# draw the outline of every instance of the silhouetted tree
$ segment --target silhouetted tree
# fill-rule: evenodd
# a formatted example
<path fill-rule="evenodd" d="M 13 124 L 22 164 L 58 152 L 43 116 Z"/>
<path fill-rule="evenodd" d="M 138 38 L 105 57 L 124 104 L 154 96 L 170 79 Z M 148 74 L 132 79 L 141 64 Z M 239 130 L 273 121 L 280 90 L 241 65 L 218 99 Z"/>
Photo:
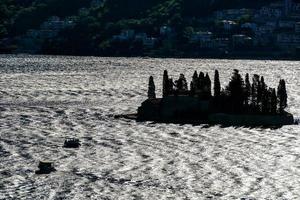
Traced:
<path fill-rule="evenodd" d="M 168 76 L 168 71 L 166 70 L 164 70 L 163 81 L 163 97 L 165 97 L 169 95 L 170 88 L 170 84 L 169 86 L 170 82 Z"/>
<path fill-rule="evenodd" d="M 264 114 L 268 114 L 270 111 L 271 103 L 270 105 L 271 99 L 271 94 L 272 90 L 270 90 L 266 89 L 263 93 L 261 105 L 261 112 Z"/>
<path fill-rule="evenodd" d="M 279 112 L 282 113 L 284 112 L 284 110 L 287 106 L 287 94 L 285 80 L 283 79 L 281 80 L 280 81 L 278 87 L 277 93 L 278 103 Z"/>
<path fill-rule="evenodd" d="M 249 79 L 249 74 L 247 73 L 245 77 L 245 105 L 248 106 L 249 104 L 251 93 L 251 85 Z"/>
<path fill-rule="evenodd" d="M 235 69 L 232 76 L 228 86 L 227 86 L 226 90 L 228 91 L 231 101 L 231 107 L 232 111 L 237 112 L 241 111 L 243 106 L 244 92 L 244 82 L 242 78 L 237 69 Z"/>
<path fill-rule="evenodd" d="M 185 77 L 184 74 L 180 74 L 180 76 L 178 80 L 176 82 L 175 80 L 176 89 L 179 91 L 187 91 L 188 89 L 187 82 Z"/>
<path fill-rule="evenodd" d="M 221 86 L 219 77 L 219 73 L 218 70 L 215 70 L 214 81 L 214 95 L 215 97 L 219 97 L 220 95 L 221 90 Z"/>
<path fill-rule="evenodd" d="M 268 102 L 267 105 L 268 103 L 267 108 L 267 113 L 272 113 L 272 98 L 273 88 L 269 88 L 267 91 L 268 95 Z"/>
<path fill-rule="evenodd" d="M 253 75 L 252 87 L 251 88 L 251 100 L 252 110 L 258 111 L 259 99 L 258 95 L 259 91 L 259 75 L 255 74 L 256 75 Z"/>
<path fill-rule="evenodd" d="M 174 93 L 174 85 L 175 85 L 172 78 L 171 77 L 168 81 L 168 95 L 169 95 Z"/>
<path fill-rule="evenodd" d="M 260 111 L 262 111 L 262 113 L 267 113 L 268 111 L 268 106 L 269 98 L 268 94 L 267 85 L 265 83 L 264 78 L 265 77 L 261 76 L 260 85 L 259 83 L 260 91 L 259 89 L 260 97 Z"/>
<path fill-rule="evenodd" d="M 262 94 L 266 91 L 267 87 L 266 82 L 265 84 L 264 78 L 265 77 L 261 76 L 260 85 L 262 92 Z"/>
<path fill-rule="evenodd" d="M 194 95 L 195 95 L 198 85 L 198 75 L 196 70 L 193 75 L 191 84 L 190 89 L 191 87 L 191 94 Z"/>
<path fill-rule="evenodd" d="M 202 92 L 203 92 L 204 86 L 204 80 L 205 76 L 203 72 L 200 72 L 199 74 L 198 81 L 198 85 L 197 89 L 201 91 Z"/>
<path fill-rule="evenodd" d="M 190 95 L 193 96 L 195 95 L 195 90 L 193 81 L 191 81 L 190 86 Z"/>
<path fill-rule="evenodd" d="M 192 80 L 194 84 L 197 84 L 198 80 L 198 74 L 196 70 L 193 75 Z"/>
<path fill-rule="evenodd" d="M 211 99 L 214 111 L 221 112 L 246 113 L 251 112 L 265 114 L 276 114 L 277 110 L 282 114 L 287 106 L 287 97 L 286 84 L 284 80 L 280 80 L 276 96 L 276 90 L 272 88 L 269 88 L 265 82 L 264 77 L 256 74 L 253 77 L 253 81 L 251 86 L 249 79 L 249 74 L 245 74 L 245 83 L 239 72 L 239 71 L 235 69 L 230 80 L 228 85 L 225 90 L 221 90 L 218 70 L 215 70 L 214 83 L 214 94 L 216 98 Z M 174 84 L 172 79 L 169 79 L 167 70 L 164 71 L 163 90 L 164 97 L 171 94 L 176 96 L 182 94 L 186 95 L 189 94 L 192 96 L 197 95 L 201 99 L 210 99 L 212 95 L 212 82 L 207 72 L 205 75 L 201 71 L 198 76 L 197 71 L 194 72 L 192 81 L 190 83 L 190 93 L 188 93 L 188 84 L 184 75 L 185 74 L 180 74 L 179 78 Z M 148 97 L 151 99 L 156 98 L 154 81 L 152 75 L 149 79 Z"/>
<path fill-rule="evenodd" d="M 262 89 L 262 85 L 260 79 L 258 79 L 257 90 L 257 108 L 260 113 L 262 109 L 262 99 L 263 93 L 262 95 L 263 90 Z"/>
<path fill-rule="evenodd" d="M 155 87 L 154 80 L 152 76 L 151 75 L 149 79 L 148 92 L 148 98 L 151 99 L 155 99 L 156 97 L 155 91 Z"/>
<path fill-rule="evenodd" d="M 276 91 L 273 87 L 271 95 L 271 110 L 270 110 L 272 114 L 276 114 L 277 110 L 277 100 Z"/>
<path fill-rule="evenodd" d="M 184 91 L 188 91 L 188 83 L 184 75 L 185 74 L 181 74 L 181 79 L 183 88 L 182 86 L 182 90 Z"/>
<path fill-rule="evenodd" d="M 207 72 L 206 75 L 204 79 L 204 94 L 205 98 L 210 98 L 212 96 L 211 93 L 211 81 L 209 76 Z"/>
<path fill-rule="evenodd" d="M 223 112 L 229 112 L 233 111 L 231 109 L 231 104 L 229 91 L 227 89 L 221 88 L 220 97 L 215 101 L 218 109 L 218 111 Z"/>

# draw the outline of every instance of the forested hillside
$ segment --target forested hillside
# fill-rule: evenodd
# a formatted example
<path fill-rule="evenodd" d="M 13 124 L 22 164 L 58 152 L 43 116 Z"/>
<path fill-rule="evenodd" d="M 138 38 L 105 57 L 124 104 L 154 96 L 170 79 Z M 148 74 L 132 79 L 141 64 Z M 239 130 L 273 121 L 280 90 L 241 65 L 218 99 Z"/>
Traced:
<path fill-rule="evenodd" d="M 167 25 L 173 27 L 181 38 L 184 34 L 185 28 L 189 26 L 193 26 L 193 19 L 199 19 L 210 14 L 214 11 L 232 8 L 258 8 L 265 4 L 277 1 L 273 0 L 141 0 L 106 0 L 101 7 L 91 7 L 91 0 L 0 0 L 0 38 L 20 36 L 25 34 L 30 29 L 36 29 L 47 19 L 52 16 L 57 16 L 61 18 L 71 17 L 76 21 L 76 25 L 61 32 L 58 38 L 45 42 L 43 49 L 46 53 L 65 54 L 88 54 L 102 51 L 104 49 L 107 54 L 109 54 L 109 46 L 111 45 L 108 41 L 114 34 L 118 34 L 123 29 L 130 28 L 155 35 L 161 25 Z M 84 12 L 80 11 L 85 8 Z"/>
<path fill-rule="evenodd" d="M 163 18 L 163 16 L 168 17 L 171 15 L 179 14 L 185 17 L 199 17 L 207 14 L 214 10 L 228 8 L 257 7 L 267 3 L 272 2 L 272 0 L 142 0 L 107 0 L 102 10 L 95 14 L 98 17 L 104 14 L 104 17 L 98 20 L 109 22 L 124 19 L 139 19 L 150 16 L 155 16 Z M 20 34 L 29 29 L 37 26 L 47 18 L 54 15 L 62 17 L 78 14 L 78 9 L 89 6 L 90 1 L 86 0 L 8 0 L 0 0 L 0 35 L 4 35 L 8 30 L 4 29 L 12 29 L 14 34 Z M 176 7 L 176 9 L 172 9 L 172 7 Z"/>

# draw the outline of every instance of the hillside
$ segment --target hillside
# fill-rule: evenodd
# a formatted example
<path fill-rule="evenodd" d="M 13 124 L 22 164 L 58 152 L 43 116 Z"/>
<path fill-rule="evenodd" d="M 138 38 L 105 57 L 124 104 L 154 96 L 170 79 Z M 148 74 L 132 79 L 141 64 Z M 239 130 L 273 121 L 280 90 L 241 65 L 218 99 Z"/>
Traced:
<path fill-rule="evenodd" d="M 185 1 L 181 0 L 143 0 L 142 4 L 140 0 L 108 0 L 104 5 L 103 10 L 94 13 L 98 20 L 106 22 L 117 21 L 123 19 L 138 19 L 150 16 L 164 15 L 168 17 L 175 14 L 180 14 L 184 17 L 199 17 L 207 14 L 214 10 L 230 8 L 257 7 L 273 1 L 271 0 L 190 0 Z M 19 0 L 15 1 L 11 0 L 2 0 L 0 3 L 0 37 L 5 35 L 5 33 L 14 34 L 18 35 L 23 33 L 30 28 L 36 27 L 49 17 L 54 15 L 57 16 L 62 17 L 74 15 L 78 15 L 78 9 L 85 7 L 89 7 L 91 1 L 81 0 Z M 176 5 L 178 9 L 174 10 L 169 8 Z M 101 15 L 104 14 L 103 18 L 99 19 L 99 15 Z M 178 11 L 181 13 L 174 13 Z M 164 13 L 158 13 L 162 11 Z"/>
<path fill-rule="evenodd" d="M 58 16 L 61 20 L 70 19 L 74 22 L 74 26 L 65 28 L 59 32 L 57 36 L 46 40 L 38 45 L 43 45 L 37 50 L 39 53 L 54 54 L 97 55 L 143 55 L 144 50 L 140 43 L 123 44 L 116 44 L 112 43 L 111 39 L 114 35 L 118 35 L 123 30 L 130 29 L 156 37 L 159 33 L 159 29 L 163 26 L 170 26 L 176 33 L 176 38 L 169 44 L 159 44 L 161 48 L 153 54 L 168 54 L 172 55 L 176 54 L 177 49 L 188 51 L 183 45 L 190 38 L 191 34 L 202 29 L 199 24 L 203 18 L 209 16 L 215 11 L 229 9 L 251 8 L 255 9 L 273 2 L 279 2 L 275 0 L 168 0 L 142 0 L 142 4 L 140 0 L 106 0 L 96 7 L 92 6 L 91 1 L 83 0 L 20 0 L 16 1 L 10 0 L 2 0 L 0 3 L 0 38 L 15 38 L 23 35 L 31 29 L 39 29 L 41 25 L 52 16 Z M 207 27 L 214 27 L 214 24 L 206 24 Z M 246 23 L 249 16 L 243 16 Z M 15 42 L 16 46 L 20 45 Z"/>

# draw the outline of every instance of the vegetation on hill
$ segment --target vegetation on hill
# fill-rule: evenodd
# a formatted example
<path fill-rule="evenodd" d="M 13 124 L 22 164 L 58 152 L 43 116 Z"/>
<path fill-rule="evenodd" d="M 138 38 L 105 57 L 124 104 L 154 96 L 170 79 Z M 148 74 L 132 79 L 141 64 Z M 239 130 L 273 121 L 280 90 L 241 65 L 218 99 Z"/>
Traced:
<path fill-rule="evenodd" d="M 11 27 L 12 23 L 12 19 L 16 14 L 18 12 L 19 8 L 18 4 L 16 2 L 15 4 L 13 0 L 1 0 L 0 3 L 0 39 L 8 35 L 9 30 Z"/>
<path fill-rule="evenodd" d="M 176 29 L 177 37 L 174 43 L 170 44 L 164 44 L 160 50 L 165 53 L 172 49 L 172 45 L 181 46 L 185 38 L 185 36 L 189 34 L 190 28 L 193 24 L 193 19 L 205 16 L 216 10 L 232 8 L 254 8 L 274 1 L 276 0 L 176 0 L 106 0 L 103 6 L 95 8 L 90 7 L 91 1 L 83 0 L 19 0 L 15 1 L 11 0 L 2 0 L 0 3 L 0 38 L 11 36 L 20 36 L 30 29 L 37 28 L 48 18 L 52 16 L 58 16 L 63 18 L 72 16 L 76 21 L 76 26 L 62 31 L 58 37 L 45 42 L 43 48 L 43 53 L 64 54 L 74 54 L 87 55 L 96 54 L 107 55 L 120 53 L 122 55 L 128 51 L 128 47 L 124 52 L 121 45 L 116 51 L 109 39 L 115 34 L 119 34 L 122 29 L 130 28 L 148 33 L 155 36 L 159 31 L 159 27 L 163 25 L 168 25 Z M 131 44 L 130 48 L 131 54 L 143 52 L 139 44 Z M 85 12 L 79 12 L 80 8 L 86 8 Z"/>

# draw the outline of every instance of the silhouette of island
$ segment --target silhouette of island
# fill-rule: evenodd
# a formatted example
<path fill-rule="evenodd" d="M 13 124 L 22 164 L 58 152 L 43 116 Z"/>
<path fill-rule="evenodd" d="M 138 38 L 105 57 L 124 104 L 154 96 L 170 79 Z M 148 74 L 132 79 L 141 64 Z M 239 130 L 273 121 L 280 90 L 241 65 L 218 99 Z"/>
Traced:
<path fill-rule="evenodd" d="M 149 121 L 170 123 L 217 124 L 239 126 L 278 126 L 295 124 L 293 115 L 285 111 L 288 97 L 286 87 L 286 83 L 284 79 L 280 80 L 277 89 L 268 87 L 264 80 L 264 76 L 254 75 L 253 76 L 251 85 L 248 72 L 244 80 L 237 69 L 235 69 L 229 82 L 225 88 L 221 88 L 218 70 L 215 70 L 213 93 L 212 95 L 212 81 L 207 73 L 199 72 L 195 71 L 190 84 L 190 89 L 188 89 L 188 83 L 183 73 L 179 75 L 179 79 L 174 81 L 169 76 L 167 70 L 164 71 L 163 80 L 163 98 L 156 98 L 154 78 L 152 76 L 149 78 L 148 97 L 138 109 L 136 119 L 140 121 Z M 133 115 L 129 116 L 127 118 L 134 118 Z"/>
<path fill-rule="evenodd" d="M 268 87 L 264 80 L 264 77 L 254 73 L 251 84 L 248 72 L 243 79 L 238 70 L 235 69 L 229 82 L 225 88 L 221 88 L 218 70 L 215 70 L 213 89 L 212 95 L 212 81 L 207 73 L 199 72 L 195 71 L 190 84 L 190 89 L 188 89 L 188 84 L 184 74 L 180 74 L 179 79 L 174 81 L 169 76 L 167 70 L 164 71 L 163 80 L 162 98 L 156 98 L 154 78 L 150 75 L 148 89 L 148 99 L 144 101 L 138 109 L 137 114 L 132 114 L 116 116 L 116 118 L 123 117 L 129 119 L 135 119 L 138 121 L 148 121 L 168 123 L 193 124 L 220 124 L 226 126 L 250 126 L 273 127 L 280 127 L 284 125 L 291 125 L 296 123 L 292 114 L 285 111 L 288 105 L 287 103 L 288 97 L 286 87 L 286 83 L 284 79 L 280 80 L 277 89 Z"/>

